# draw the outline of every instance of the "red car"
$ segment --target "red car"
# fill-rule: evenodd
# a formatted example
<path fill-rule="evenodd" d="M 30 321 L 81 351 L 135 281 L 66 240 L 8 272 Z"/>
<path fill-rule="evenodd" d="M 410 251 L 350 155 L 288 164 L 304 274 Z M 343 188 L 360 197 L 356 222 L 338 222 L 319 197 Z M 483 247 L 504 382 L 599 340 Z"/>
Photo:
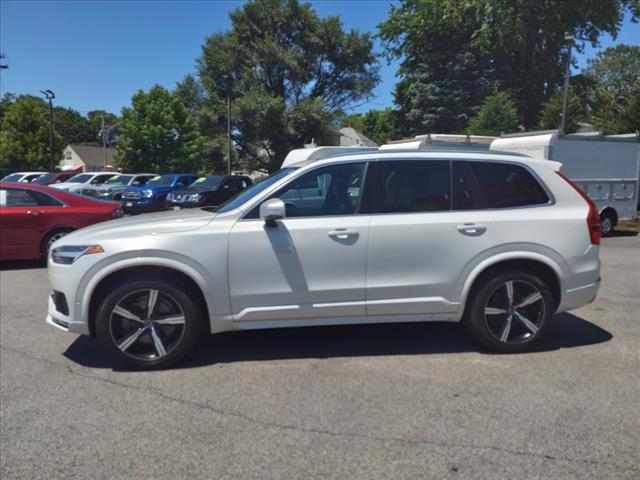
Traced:
<path fill-rule="evenodd" d="M 119 203 L 95 200 L 87 197 L 83 197 L 52 188 L 22 183 L 2 183 L 0 187 L 0 260 L 21 260 L 46 258 L 50 245 L 56 240 L 76 229 L 122 216 L 122 211 Z"/>
<path fill-rule="evenodd" d="M 79 172 L 73 171 L 64 171 L 62 172 L 54 172 L 48 173 L 42 176 L 35 179 L 32 183 L 40 185 L 47 185 L 64 182 Z"/>

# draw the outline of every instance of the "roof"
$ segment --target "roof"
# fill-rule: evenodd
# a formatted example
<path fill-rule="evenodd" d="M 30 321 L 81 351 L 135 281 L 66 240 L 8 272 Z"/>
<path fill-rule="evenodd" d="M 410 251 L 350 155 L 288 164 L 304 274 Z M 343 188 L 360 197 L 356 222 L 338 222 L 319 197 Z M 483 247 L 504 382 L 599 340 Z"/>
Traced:
<path fill-rule="evenodd" d="M 104 154 L 106 150 L 106 165 L 112 165 L 114 161 L 116 149 L 111 147 L 105 148 L 103 152 L 103 147 L 74 144 L 69 144 L 68 147 L 72 149 L 81 159 L 86 165 L 101 166 L 105 164 Z"/>
<path fill-rule="evenodd" d="M 378 147 L 378 145 L 372 140 L 367 137 L 355 128 L 349 127 L 344 127 L 339 130 L 340 136 L 340 146 L 345 147 Z"/>

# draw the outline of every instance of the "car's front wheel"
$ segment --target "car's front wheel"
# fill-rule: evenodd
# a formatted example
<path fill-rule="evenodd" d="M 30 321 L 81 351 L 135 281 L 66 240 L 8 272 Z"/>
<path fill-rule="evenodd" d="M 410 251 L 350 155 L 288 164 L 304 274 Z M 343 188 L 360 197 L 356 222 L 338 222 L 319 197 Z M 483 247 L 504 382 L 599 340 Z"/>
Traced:
<path fill-rule="evenodd" d="M 192 291 L 181 289 L 168 280 L 151 277 L 138 277 L 124 282 L 103 298 L 98 308 L 96 316 L 96 334 L 99 342 L 119 364 L 127 368 L 143 369 L 166 368 L 178 362 L 191 351 L 204 330 L 205 321 L 202 309 Z"/>
<path fill-rule="evenodd" d="M 554 298 L 549 287 L 539 276 L 526 272 L 504 271 L 479 279 L 482 283 L 474 292 L 469 300 L 471 302 L 463 320 L 467 328 L 477 342 L 491 351 L 503 353 L 512 353 L 530 350 L 542 337 L 550 322 L 555 310 Z"/>

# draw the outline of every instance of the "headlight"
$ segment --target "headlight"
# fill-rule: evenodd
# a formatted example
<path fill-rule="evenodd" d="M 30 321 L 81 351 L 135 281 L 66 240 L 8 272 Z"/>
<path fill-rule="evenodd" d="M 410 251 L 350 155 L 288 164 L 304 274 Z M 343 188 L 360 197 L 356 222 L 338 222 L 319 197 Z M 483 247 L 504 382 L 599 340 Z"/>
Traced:
<path fill-rule="evenodd" d="M 173 199 L 175 198 L 173 193 L 169 193 L 167 196 L 167 200 L 171 201 L 175 200 Z"/>
<path fill-rule="evenodd" d="M 151 198 L 153 195 L 153 191 L 151 190 L 143 190 L 142 192 L 143 196 L 147 198 Z"/>
<path fill-rule="evenodd" d="M 200 201 L 200 194 L 196 193 L 191 196 L 191 200 L 196 203 Z"/>
<path fill-rule="evenodd" d="M 104 251 L 101 246 L 97 245 L 83 246 L 63 246 L 52 249 L 51 254 L 52 261 L 55 263 L 64 264 L 68 265 L 73 263 L 82 256 L 97 253 L 103 253 Z"/>

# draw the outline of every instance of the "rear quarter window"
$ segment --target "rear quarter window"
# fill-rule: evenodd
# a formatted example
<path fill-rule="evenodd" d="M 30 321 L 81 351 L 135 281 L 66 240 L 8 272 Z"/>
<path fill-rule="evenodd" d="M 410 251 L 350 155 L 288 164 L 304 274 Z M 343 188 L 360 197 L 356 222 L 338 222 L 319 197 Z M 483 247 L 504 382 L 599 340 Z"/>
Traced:
<path fill-rule="evenodd" d="M 477 205 L 481 208 L 512 208 L 545 204 L 549 202 L 549 197 L 539 182 L 527 168 L 516 164 L 496 162 L 472 162 L 467 162 L 468 168 L 463 168 L 471 177 L 468 182 L 472 186 L 474 199 L 464 202 L 468 208 L 475 208 L 471 205 Z"/>

